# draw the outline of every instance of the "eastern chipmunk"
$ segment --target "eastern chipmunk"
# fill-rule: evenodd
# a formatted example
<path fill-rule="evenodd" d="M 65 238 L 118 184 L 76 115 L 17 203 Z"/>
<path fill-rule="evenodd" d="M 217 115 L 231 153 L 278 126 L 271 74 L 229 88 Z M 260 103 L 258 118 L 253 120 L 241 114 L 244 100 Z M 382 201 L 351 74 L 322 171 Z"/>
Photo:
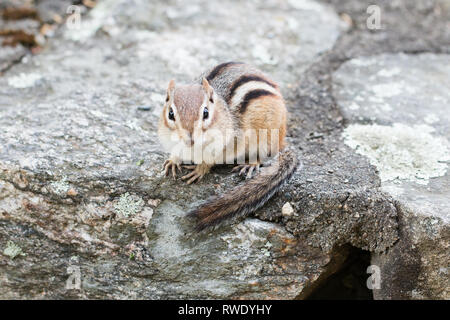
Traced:
<path fill-rule="evenodd" d="M 197 218 L 197 229 L 201 230 L 236 215 L 245 215 L 254 211 L 268 201 L 293 174 L 298 164 L 298 160 L 292 151 L 280 151 L 285 147 L 286 122 L 287 112 L 282 95 L 277 85 L 256 68 L 243 63 L 227 62 L 213 68 L 204 74 L 194 84 L 175 86 L 174 79 L 169 82 L 166 99 L 159 123 L 158 134 L 163 147 L 172 155 L 163 165 L 166 176 L 170 173 L 176 178 L 177 168 L 181 173 L 181 164 L 192 164 L 183 166 L 193 171 L 181 177 L 189 184 L 202 179 L 213 165 L 225 163 L 238 163 L 233 170 L 245 174 L 247 178 L 251 178 L 254 172 L 261 171 L 258 175 L 221 196 L 211 198 L 204 204 L 188 213 Z M 260 168 L 261 163 L 269 156 L 273 156 L 279 153 L 278 161 L 267 167 Z"/>

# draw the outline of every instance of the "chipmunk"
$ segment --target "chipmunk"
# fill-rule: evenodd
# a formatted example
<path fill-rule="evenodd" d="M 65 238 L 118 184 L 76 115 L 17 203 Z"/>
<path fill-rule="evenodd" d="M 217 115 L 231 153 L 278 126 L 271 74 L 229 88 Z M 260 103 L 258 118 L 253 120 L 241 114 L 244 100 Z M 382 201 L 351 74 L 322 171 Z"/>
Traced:
<path fill-rule="evenodd" d="M 193 84 L 176 86 L 172 79 L 168 86 L 166 99 L 159 122 L 158 133 L 162 145 L 171 154 L 169 159 L 164 162 L 164 172 L 167 177 L 171 172 L 176 180 L 177 170 L 182 171 L 182 166 L 193 171 L 181 177 L 189 184 L 202 179 L 214 165 L 232 162 L 237 164 L 232 171 L 239 171 L 239 175 L 246 175 L 246 181 L 223 195 L 214 197 L 187 214 L 197 218 L 197 231 L 215 225 L 228 218 L 239 215 L 246 215 L 258 209 L 270 199 L 293 174 L 299 163 L 294 153 L 285 149 L 285 141 L 287 111 L 279 87 L 259 70 L 247 64 L 236 62 L 228 62 L 216 66 L 205 73 Z M 260 168 L 263 161 L 278 153 L 278 162 L 266 167 Z M 259 170 L 259 174 L 252 178 L 253 174 Z"/>

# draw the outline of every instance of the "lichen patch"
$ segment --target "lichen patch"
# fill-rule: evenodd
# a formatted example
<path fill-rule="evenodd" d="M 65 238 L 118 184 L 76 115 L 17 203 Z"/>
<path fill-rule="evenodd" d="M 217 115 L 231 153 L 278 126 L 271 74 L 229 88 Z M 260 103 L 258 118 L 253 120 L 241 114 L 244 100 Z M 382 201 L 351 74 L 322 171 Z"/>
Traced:
<path fill-rule="evenodd" d="M 21 89 L 26 88 L 32 87 L 36 85 L 38 81 L 42 79 L 42 77 L 40 74 L 32 73 L 24 74 L 26 73 L 20 73 L 19 75 L 15 76 L 12 77 L 8 79 L 8 85 L 12 87 Z"/>
<path fill-rule="evenodd" d="M 18 256 L 24 256 L 26 255 L 18 245 L 11 241 L 8 241 L 7 245 L 3 252 L 4 255 L 8 256 L 12 259 L 16 258 Z"/>
<path fill-rule="evenodd" d="M 50 184 L 51 189 L 58 195 L 62 196 L 66 194 L 70 190 L 70 186 L 66 180 L 68 178 L 64 176 L 64 177 L 61 178 L 61 180 L 55 181 L 51 183 Z"/>
<path fill-rule="evenodd" d="M 144 204 L 143 200 L 137 197 L 133 197 L 128 193 L 124 193 L 126 194 L 122 194 L 117 202 L 114 206 L 116 213 L 122 216 L 129 217 L 129 216 L 133 216 L 141 211 Z"/>
<path fill-rule="evenodd" d="M 354 124 L 345 129 L 343 135 L 345 143 L 356 151 L 357 153 L 368 157 L 370 163 L 376 166 L 380 173 L 380 177 L 382 181 L 400 180 L 407 180 L 426 185 L 430 178 L 442 176 L 446 173 L 448 165 L 446 162 L 450 160 L 450 154 L 448 141 L 445 138 L 432 135 L 433 128 L 426 125 L 409 126 L 397 123 L 392 126 Z"/>

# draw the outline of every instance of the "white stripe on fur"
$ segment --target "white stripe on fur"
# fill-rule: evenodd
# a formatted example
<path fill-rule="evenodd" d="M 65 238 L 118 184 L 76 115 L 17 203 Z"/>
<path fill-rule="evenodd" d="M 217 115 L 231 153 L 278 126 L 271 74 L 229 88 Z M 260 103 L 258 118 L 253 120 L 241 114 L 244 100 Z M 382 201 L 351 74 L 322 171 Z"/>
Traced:
<path fill-rule="evenodd" d="M 270 92 L 278 96 L 280 96 L 279 92 L 274 88 L 268 84 L 264 82 L 258 81 L 250 81 L 238 87 L 235 91 L 233 96 L 231 100 L 230 106 L 233 107 L 239 105 L 242 101 L 245 95 L 249 92 L 255 90 L 262 89 Z"/>

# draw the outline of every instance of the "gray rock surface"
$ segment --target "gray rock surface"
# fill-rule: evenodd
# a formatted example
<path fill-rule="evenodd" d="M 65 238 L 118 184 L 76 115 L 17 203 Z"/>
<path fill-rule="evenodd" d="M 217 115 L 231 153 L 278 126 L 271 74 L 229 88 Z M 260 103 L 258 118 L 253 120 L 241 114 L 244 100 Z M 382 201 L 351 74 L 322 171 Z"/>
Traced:
<path fill-rule="evenodd" d="M 419 55 L 387 54 L 351 60 L 340 67 L 334 75 L 335 95 L 344 115 L 350 124 L 344 132 L 344 140 L 359 153 L 367 156 L 380 172 L 382 190 L 388 193 L 395 199 L 399 215 L 400 240 L 385 253 L 373 255 L 372 263 L 381 267 L 382 287 L 374 292 L 376 298 L 449 298 L 450 232 L 450 174 L 448 167 L 450 160 L 450 55 L 440 55 L 424 53 Z"/>
<path fill-rule="evenodd" d="M 5 0 L 0 3 L 0 46 L 2 47 L 0 51 L 0 76 L 13 66 L 21 61 L 22 58 L 31 52 L 35 53 L 39 52 L 40 48 L 45 45 L 46 41 L 54 35 L 54 31 L 70 11 L 67 10 L 74 1 L 70 0 L 42 0 L 38 1 L 18 0 Z M 85 7 L 80 5 L 80 13 L 86 12 Z"/>
<path fill-rule="evenodd" d="M 426 32 L 443 23 L 449 12 L 438 2 L 419 1 L 425 7 L 414 14 L 426 22 L 417 27 L 412 20 L 402 21 L 397 10 L 386 3 L 382 10 L 393 9 L 382 21 L 391 31 L 372 32 L 361 27 L 368 4 L 354 1 L 327 4 L 311 1 L 274 1 L 255 3 L 194 1 L 188 8 L 182 1 L 151 3 L 143 0 L 123 1 L 104 0 L 82 20 L 81 29 L 63 28 L 40 55 L 25 58 L 0 77 L 0 251 L 0 298 L 304 298 L 343 265 L 349 254 L 348 245 L 371 252 L 374 259 L 405 242 L 398 227 L 406 216 L 391 195 L 381 190 L 382 184 L 376 169 L 365 156 L 357 154 L 342 140 L 344 117 L 335 102 L 332 74 L 345 60 L 380 52 L 427 50 L 445 52 L 449 47 L 444 34 Z M 219 194 L 242 181 L 225 167 L 218 167 L 199 184 L 191 186 L 162 177 L 161 165 L 166 156 L 160 150 L 155 130 L 167 82 L 172 78 L 186 82 L 212 64 L 229 60 L 244 60 L 255 64 L 274 77 L 280 84 L 290 112 L 288 139 L 304 163 L 304 169 L 296 173 L 290 183 L 253 217 L 203 234 L 193 234 L 191 222 L 183 214 L 212 194 Z M 348 12 L 354 21 L 346 26 L 335 12 Z M 404 29 L 418 30 L 416 41 L 410 40 Z M 150 112 L 140 111 L 139 106 L 150 106 Z M 288 201 L 292 210 L 281 212 Z M 82 281 L 77 289 L 77 273 Z"/>
<path fill-rule="evenodd" d="M 2 134 L 0 138 L 1 195 L 0 216 L 2 220 L 1 242 L 5 247 L 10 240 L 22 249 L 26 256 L 2 256 L 3 274 L 0 296 L 7 298 L 25 297 L 58 298 L 62 297 L 99 298 L 294 298 L 322 272 L 330 257 L 317 248 L 306 246 L 277 224 L 252 219 L 210 234 L 194 235 L 183 213 L 197 202 L 240 181 L 230 174 L 214 174 L 204 183 L 192 187 L 163 178 L 161 167 L 164 157 L 160 150 L 155 131 L 167 82 L 171 78 L 187 81 L 212 64 L 228 59 L 251 60 L 274 74 L 285 86 L 321 52 L 329 48 L 343 29 L 342 23 L 330 9 L 313 2 L 305 8 L 295 1 L 285 2 L 279 8 L 270 3 L 256 7 L 235 2 L 227 11 L 220 2 L 214 5 L 194 3 L 187 10 L 181 1 L 169 7 L 151 5 L 145 1 L 102 1 L 78 29 L 64 30 L 45 52 L 18 65 L 0 80 Z M 81 290 L 67 290 L 68 267 L 80 267 Z M 303 36 L 302 29 L 311 29 L 316 20 L 328 20 L 314 35 Z M 237 23 L 231 16 L 251 13 L 254 17 Z M 29 289 L 30 281 L 21 282 L 12 274 L 20 274 L 22 279 L 35 279 L 33 289 Z M 151 111 L 146 113 L 137 109 L 142 105 L 151 105 Z M 272 21 L 263 29 L 258 27 L 261 20 Z"/>

